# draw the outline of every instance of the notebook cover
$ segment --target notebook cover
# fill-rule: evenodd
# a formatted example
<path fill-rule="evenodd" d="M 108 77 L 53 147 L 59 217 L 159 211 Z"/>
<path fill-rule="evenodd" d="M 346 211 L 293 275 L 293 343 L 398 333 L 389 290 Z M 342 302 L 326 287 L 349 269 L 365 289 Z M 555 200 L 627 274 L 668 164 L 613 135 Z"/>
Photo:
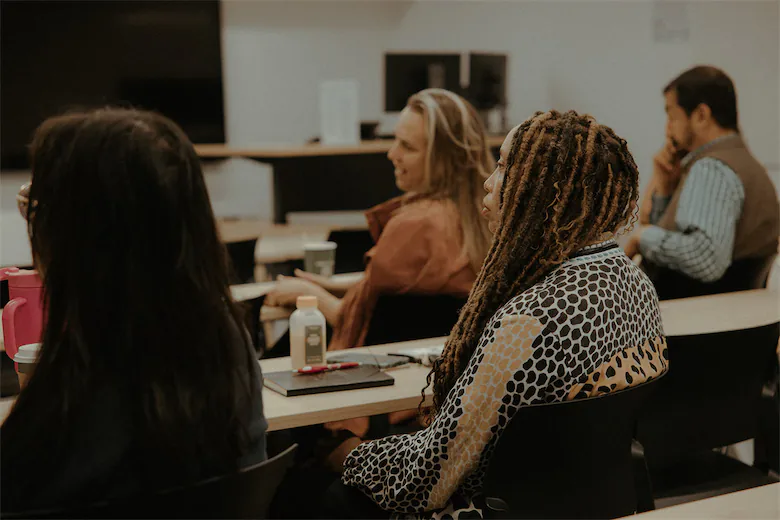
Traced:
<path fill-rule="evenodd" d="M 385 386 L 391 386 L 395 382 L 392 377 L 380 371 L 374 366 L 362 366 L 358 367 L 309 375 L 302 375 L 290 371 L 274 372 L 263 374 L 265 386 L 276 392 L 289 397 L 338 391 Z"/>

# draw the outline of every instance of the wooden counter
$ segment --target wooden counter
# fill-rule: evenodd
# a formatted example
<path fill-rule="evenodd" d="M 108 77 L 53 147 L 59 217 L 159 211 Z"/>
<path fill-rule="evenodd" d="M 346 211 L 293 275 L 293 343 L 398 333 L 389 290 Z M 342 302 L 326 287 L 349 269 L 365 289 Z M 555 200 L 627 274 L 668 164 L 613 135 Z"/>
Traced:
<path fill-rule="evenodd" d="M 204 160 L 243 158 L 260 162 L 272 166 L 273 184 L 274 220 L 278 223 L 284 223 L 288 213 L 297 212 L 359 210 L 376 205 L 401 194 L 395 183 L 394 168 L 386 156 L 394 141 L 387 139 L 383 140 L 364 141 L 359 144 L 347 146 L 329 146 L 320 144 L 235 146 L 227 144 L 202 144 L 195 147 L 197 154 Z M 498 155 L 498 149 L 504 140 L 504 136 L 489 137 L 488 143 L 494 155 Z"/>
<path fill-rule="evenodd" d="M 228 144 L 205 144 L 195 145 L 195 150 L 201 158 L 212 159 L 241 157 L 255 159 L 278 159 L 302 157 L 319 157 L 345 155 L 386 154 L 390 149 L 393 143 L 392 139 L 379 139 L 375 140 L 362 141 L 355 145 L 324 145 L 319 143 L 295 145 L 235 146 Z M 500 147 L 504 140 L 505 136 L 489 136 L 488 141 L 489 147 Z"/>

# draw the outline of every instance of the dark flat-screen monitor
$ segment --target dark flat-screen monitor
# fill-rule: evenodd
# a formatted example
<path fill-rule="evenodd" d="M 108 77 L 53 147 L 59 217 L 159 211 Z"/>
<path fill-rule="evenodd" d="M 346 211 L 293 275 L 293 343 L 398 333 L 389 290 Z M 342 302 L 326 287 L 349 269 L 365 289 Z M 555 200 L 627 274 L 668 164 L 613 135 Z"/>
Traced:
<path fill-rule="evenodd" d="M 507 55 L 494 53 L 468 53 L 468 86 L 461 85 L 461 55 L 452 53 L 385 53 L 385 112 L 394 112 L 402 110 L 406 105 L 408 97 L 421 90 L 432 87 L 443 88 L 457 93 L 467 98 L 479 110 L 487 110 L 500 105 L 506 105 L 507 73 Z"/>
<path fill-rule="evenodd" d="M 3 0 L 0 5 L 0 169 L 28 168 L 27 146 L 35 129 L 46 117 L 69 110 L 104 106 L 110 104 L 156 110 L 177 122 L 195 143 L 224 142 L 225 138 L 219 2 L 215 0 L 149 1 L 25 1 Z"/>
<path fill-rule="evenodd" d="M 460 62 L 461 58 L 459 54 L 414 54 L 386 53 L 385 58 L 385 112 L 395 112 L 403 110 L 410 96 L 427 88 L 443 88 L 460 94 Z"/>

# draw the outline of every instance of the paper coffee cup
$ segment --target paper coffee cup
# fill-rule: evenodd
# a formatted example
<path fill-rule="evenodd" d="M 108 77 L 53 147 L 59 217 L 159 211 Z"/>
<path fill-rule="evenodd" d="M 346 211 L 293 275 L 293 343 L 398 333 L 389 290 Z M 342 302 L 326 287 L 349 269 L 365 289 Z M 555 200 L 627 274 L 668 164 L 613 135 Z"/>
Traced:
<path fill-rule="evenodd" d="M 335 257 L 337 245 L 335 242 L 326 241 L 326 242 L 307 243 L 304 247 L 304 271 L 328 277 L 334 275 L 335 263 Z"/>
<path fill-rule="evenodd" d="M 25 385 L 36 364 L 40 347 L 40 343 L 33 343 L 20 346 L 14 358 L 17 365 L 17 372 L 20 388 L 24 388 Z"/>

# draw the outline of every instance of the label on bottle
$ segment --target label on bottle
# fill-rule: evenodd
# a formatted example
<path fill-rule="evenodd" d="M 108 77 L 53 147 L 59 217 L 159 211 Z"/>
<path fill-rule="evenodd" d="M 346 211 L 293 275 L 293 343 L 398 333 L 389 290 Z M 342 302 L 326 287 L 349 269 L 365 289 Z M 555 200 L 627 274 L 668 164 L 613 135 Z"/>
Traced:
<path fill-rule="evenodd" d="M 324 345 L 322 344 L 323 340 L 323 331 L 321 325 L 310 325 L 305 327 L 305 361 L 307 365 L 320 364 L 324 364 L 325 360 L 323 358 Z"/>

